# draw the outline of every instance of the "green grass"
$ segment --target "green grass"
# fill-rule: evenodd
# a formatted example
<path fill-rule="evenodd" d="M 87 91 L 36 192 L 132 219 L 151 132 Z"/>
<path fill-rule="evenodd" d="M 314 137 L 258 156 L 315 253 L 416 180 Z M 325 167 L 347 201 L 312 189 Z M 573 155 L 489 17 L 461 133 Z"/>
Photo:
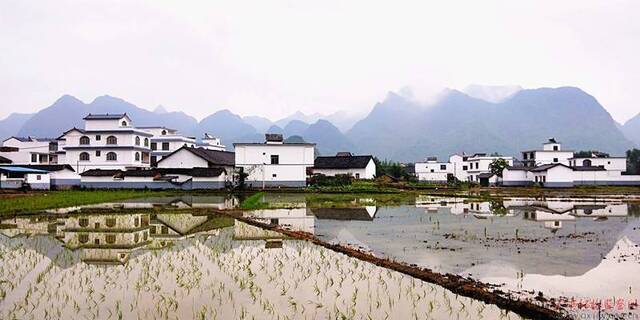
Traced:
<path fill-rule="evenodd" d="M 240 208 L 246 210 L 250 210 L 263 209 L 270 208 L 270 207 L 268 203 L 264 201 L 264 197 L 265 193 L 263 192 L 258 192 L 243 200 L 240 204 Z"/>
<path fill-rule="evenodd" d="M 110 190 L 89 191 L 81 190 L 69 190 L 65 191 L 35 192 L 23 195 L 7 195 L 0 198 L 0 215 L 37 212 L 48 209 L 70 207 L 80 205 L 92 204 L 134 198 L 167 195 L 171 192 L 162 191 Z"/>
<path fill-rule="evenodd" d="M 335 186 L 312 186 L 307 188 L 307 191 L 314 192 L 337 193 L 398 193 L 401 191 L 399 189 L 391 187 L 379 185 L 373 181 L 368 181 L 358 180 L 360 181 L 355 181 L 351 184 L 347 185 Z"/>

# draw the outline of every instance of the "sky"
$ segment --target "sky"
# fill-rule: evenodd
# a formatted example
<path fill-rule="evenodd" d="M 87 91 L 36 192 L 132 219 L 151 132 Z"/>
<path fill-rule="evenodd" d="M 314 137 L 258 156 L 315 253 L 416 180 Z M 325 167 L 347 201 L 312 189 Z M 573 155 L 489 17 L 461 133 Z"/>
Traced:
<path fill-rule="evenodd" d="M 98 96 L 106 94 L 119 97 L 149 110 L 161 104 L 170 111 L 183 111 L 200 119 L 220 109 L 228 109 L 242 115 L 262 115 L 274 120 L 300 110 L 306 113 L 344 111 L 352 114 L 365 112 L 390 92 L 411 88 L 414 97 L 426 100 L 444 88 L 462 89 L 470 84 L 519 85 L 525 88 L 576 86 L 596 97 L 618 122 L 623 122 L 640 112 L 640 61 L 640 1 L 593 1 L 589 0 L 547 1 L 377 1 L 373 0 L 273 1 L 199 1 L 1 0 L 0 5 L 0 119 L 13 112 L 33 112 L 50 105 L 63 94 L 70 94 L 88 103 Z"/>

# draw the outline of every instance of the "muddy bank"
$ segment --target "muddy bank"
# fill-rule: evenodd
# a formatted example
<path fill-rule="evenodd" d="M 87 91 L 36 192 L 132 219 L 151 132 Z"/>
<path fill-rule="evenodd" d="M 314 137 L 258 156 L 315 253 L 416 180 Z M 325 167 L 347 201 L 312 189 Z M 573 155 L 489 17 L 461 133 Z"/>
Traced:
<path fill-rule="evenodd" d="M 315 244 L 382 267 L 397 271 L 424 281 L 439 285 L 457 294 L 479 300 L 518 314 L 524 317 L 534 319 L 572 319 L 569 315 L 559 309 L 553 309 L 549 307 L 556 304 L 554 299 L 548 299 L 541 294 L 535 297 L 535 301 L 519 300 L 510 293 L 502 291 L 491 286 L 472 279 L 453 274 L 442 274 L 434 272 L 427 268 L 420 268 L 416 266 L 378 257 L 346 246 L 327 243 L 308 233 L 283 229 L 276 225 L 270 225 L 258 222 L 250 218 L 242 217 L 242 211 L 215 211 L 230 216 L 251 225 L 278 232 L 297 239 L 310 241 Z"/>

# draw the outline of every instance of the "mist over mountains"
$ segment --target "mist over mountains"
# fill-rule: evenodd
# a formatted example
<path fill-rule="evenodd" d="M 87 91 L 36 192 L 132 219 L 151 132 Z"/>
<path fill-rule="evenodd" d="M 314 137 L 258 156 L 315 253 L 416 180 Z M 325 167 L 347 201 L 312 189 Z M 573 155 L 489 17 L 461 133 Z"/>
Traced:
<path fill-rule="evenodd" d="M 159 125 L 178 129 L 182 134 L 200 137 L 205 132 L 219 136 L 230 150 L 233 142 L 261 142 L 265 132 L 283 133 L 287 137 L 316 143 L 319 154 L 329 155 L 341 151 L 350 151 L 400 161 L 417 161 L 433 155 L 444 158 L 453 153 L 495 152 L 518 157 L 521 150 L 539 148 L 541 143 L 550 137 L 554 137 L 573 150 L 595 149 L 618 156 L 640 143 L 640 114 L 620 127 L 595 98 L 575 87 L 524 89 L 516 86 L 504 87 L 469 86 L 464 91 L 450 90 L 435 103 L 425 105 L 392 92 L 382 101 L 373 106 L 371 112 L 359 119 L 342 112 L 324 116 L 319 114 L 306 115 L 298 111 L 288 117 L 274 121 L 260 116 L 240 116 L 229 110 L 220 110 L 199 121 L 183 112 L 168 112 L 162 105 L 151 111 L 138 107 L 122 99 L 104 95 L 87 104 L 67 94 L 51 105 L 34 114 L 13 114 L 0 122 L 0 138 L 12 136 L 56 137 L 70 128 L 83 126 L 83 117 L 90 113 L 127 113 L 137 126 Z"/>

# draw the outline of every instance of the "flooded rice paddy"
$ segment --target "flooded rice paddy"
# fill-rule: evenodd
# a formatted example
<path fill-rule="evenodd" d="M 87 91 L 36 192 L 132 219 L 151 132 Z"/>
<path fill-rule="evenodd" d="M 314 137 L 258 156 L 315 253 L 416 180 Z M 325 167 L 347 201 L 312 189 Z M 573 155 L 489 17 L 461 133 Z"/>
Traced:
<path fill-rule="evenodd" d="M 155 198 L 49 210 L 41 214 L 0 218 L 0 319 L 51 319 L 72 318 L 105 319 L 520 319 L 518 315 L 480 301 L 458 295 L 442 287 L 273 231 L 256 227 L 214 211 L 232 210 L 239 205 L 234 197 L 213 196 Z M 496 199 L 481 201 L 462 198 L 419 197 L 410 203 L 397 206 L 377 206 L 374 198 L 353 198 L 346 207 L 307 207 L 303 195 L 267 195 L 264 200 L 276 207 L 288 208 L 247 211 L 242 216 L 261 223 L 310 234 L 324 242 L 346 246 L 381 257 L 442 273 L 456 274 L 483 282 L 505 295 L 533 301 L 540 296 L 551 300 L 565 312 L 577 318 L 587 315 L 605 315 L 627 319 L 638 319 L 637 299 L 640 288 L 640 211 L 636 205 L 617 199 Z"/>

